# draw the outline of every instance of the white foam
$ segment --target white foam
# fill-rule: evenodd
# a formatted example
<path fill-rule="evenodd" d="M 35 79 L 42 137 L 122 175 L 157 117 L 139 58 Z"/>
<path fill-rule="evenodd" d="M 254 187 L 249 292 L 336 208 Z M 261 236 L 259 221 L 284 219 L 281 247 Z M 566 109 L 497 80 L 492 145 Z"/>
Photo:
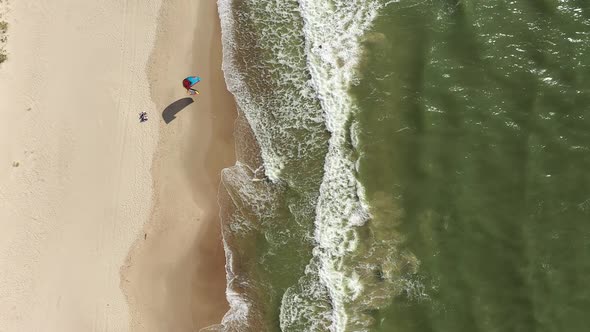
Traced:
<path fill-rule="evenodd" d="M 223 58 L 222 67 L 226 83 L 228 89 L 235 97 L 236 102 L 239 108 L 243 110 L 257 140 L 260 144 L 262 157 L 266 171 L 266 175 L 273 181 L 277 181 L 280 174 L 281 166 L 281 158 L 277 155 L 273 153 L 273 150 L 267 147 L 272 144 L 267 142 L 266 137 L 260 132 L 260 128 L 257 124 L 261 121 L 257 121 L 258 107 L 253 101 L 254 99 L 250 93 L 243 76 L 238 68 L 235 57 L 237 44 L 235 34 L 236 28 L 232 10 L 234 0 L 218 0 L 218 10 L 221 22 Z"/>
<path fill-rule="evenodd" d="M 226 276 L 227 280 L 226 297 L 230 307 L 230 309 L 223 318 L 222 322 L 222 326 L 229 326 L 233 324 L 233 322 L 245 322 L 247 319 L 251 304 L 245 300 L 242 296 L 231 287 L 235 276 L 234 272 L 232 268 L 234 265 L 232 252 L 224 237 L 223 242 L 226 259 Z"/>
<path fill-rule="evenodd" d="M 345 308 L 353 301 L 367 297 L 361 274 L 345 264 L 345 259 L 354 255 L 359 246 L 359 238 L 355 228 L 364 224 L 371 217 L 364 196 L 364 189 L 355 177 L 357 160 L 352 160 L 346 136 L 351 136 L 353 148 L 358 146 L 356 123 L 347 128 L 351 115 L 357 111 L 348 93 L 350 86 L 359 80 L 354 73 L 360 57 L 360 40 L 384 5 L 377 0 L 347 0 L 333 1 L 299 0 L 299 9 L 303 17 L 307 67 L 312 77 L 311 82 L 304 78 L 306 72 L 297 67 L 299 63 L 287 52 L 289 39 L 279 34 L 286 32 L 261 27 L 264 38 L 259 41 L 264 48 L 274 50 L 271 74 L 281 78 L 272 101 L 252 94 L 236 64 L 235 54 L 238 47 L 235 32 L 237 27 L 232 12 L 233 0 L 218 0 L 219 14 L 222 22 L 223 68 L 228 88 L 234 95 L 239 108 L 243 111 L 259 144 L 266 176 L 274 183 L 285 181 L 284 170 L 294 158 L 303 158 L 318 140 L 313 137 L 307 141 L 298 141 L 290 131 L 303 129 L 323 121 L 331 134 L 324 167 L 325 172 L 317 202 L 314 238 L 317 244 L 313 251 L 314 257 L 306 269 L 306 277 L 284 294 L 280 314 L 281 329 L 293 332 L 303 318 L 311 323 L 306 329 L 315 330 L 325 322 L 329 322 L 329 329 L 336 332 L 348 330 L 365 331 L 361 318 L 350 315 Z M 247 319 L 251 304 L 232 291 L 230 284 L 233 279 L 231 251 L 226 245 L 228 284 L 228 299 L 231 308 L 222 321 L 227 327 L 233 321 Z M 232 170 L 224 173 L 237 191 L 231 194 L 241 196 L 235 202 L 245 199 L 255 201 L 260 192 L 247 182 L 250 178 L 239 172 L 245 168 L 238 163 Z M 248 0 L 249 7 L 263 6 L 279 20 L 294 13 L 274 10 L 286 2 L 262 0 Z M 313 106 L 314 97 L 319 97 L 324 114 Z M 261 205 L 259 213 L 272 213 L 272 205 Z M 296 94 L 291 90 L 281 90 L 282 86 L 298 88 Z M 272 108 L 272 117 L 268 116 L 268 107 Z M 323 301 L 330 301 L 329 305 L 323 305 Z M 287 31 L 296 34 L 301 31 Z M 310 136 L 317 135 L 312 131 Z M 265 197 L 262 201 L 268 203 Z"/>
<path fill-rule="evenodd" d="M 247 294 L 243 294 L 235 290 L 235 288 L 252 290 L 250 282 L 242 275 L 237 275 L 233 268 L 235 264 L 232 249 L 227 242 L 227 237 L 238 237 L 247 236 L 253 230 L 259 231 L 260 224 L 254 223 L 244 217 L 242 213 L 251 216 L 250 218 L 260 222 L 266 220 L 270 220 L 277 214 L 276 210 L 277 206 L 275 202 L 281 193 L 281 186 L 272 185 L 264 181 L 256 181 L 256 173 L 260 170 L 254 169 L 238 160 L 235 165 L 222 171 L 222 183 L 235 209 L 241 211 L 224 220 L 224 227 L 222 236 L 226 258 L 226 274 L 227 282 L 226 295 L 230 308 L 222 320 L 222 325 L 227 331 L 242 330 L 248 323 L 251 310 L 255 303 L 251 303 L 251 297 Z M 267 233 L 265 236 L 271 235 Z"/>
<path fill-rule="evenodd" d="M 222 31 L 223 61 L 222 65 L 228 90 L 234 95 L 237 105 L 244 113 L 260 148 L 265 176 L 273 182 L 279 182 L 286 160 L 289 156 L 279 149 L 274 142 L 277 136 L 285 133 L 279 130 L 297 129 L 305 126 L 306 121 L 322 122 L 316 114 L 316 119 L 304 119 L 297 114 L 297 107 L 302 107 L 301 102 L 294 101 L 296 96 L 287 95 L 286 103 L 291 103 L 291 108 L 275 110 L 274 116 L 286 118 L 291 118 L 282 129 L 278 127 L 278 123 L 268 116 L 265 117 L 265 100 L 251 94 L 244 77 L 237 64 L 236 53 L 239 46 L 236 37 L 237 22 L 233 19 L 235 14 L 248 14 L 246 13 L 233 13 L 234 0 L 218 0 L 218 11 L 220 16 Z M 260 215 L 272 213 L 272 201 L 264 191 L 259 191 L 260 187 L 270 189 L 262 183 L 255 170 L 250 177 L 247 165 L 237 162 L 235 166 L 223 172 L 224 183 L 229 185 L 228 191 L 233 202 L 238 206 L 244 202 L 257 209 L 256 214 Z M 233 255 L 224 235 L 224 245 L 226 256 L 227 287 L 226 294 L 230 307 L 221 323 L 226 331 L 247 322 L 252 306 L 244 295 L 234 291 L 232 285 L 235 277 L 233 269 Z M 231 220 L 230 231 L 236 234 L 247 232 L 252 225 Z M 277 64 L 289 67 L 288 55 L 281 53 L 280 48 L 277 53 Z M 308 83 L 302 80 L 302 97 L 310 98 L 313 94 Z M 280 77 L 287 83 L 297 81 L 296 77 L 286 72 Z M 275 40 L 280 40 L 279 36 L 274 36 Z M 251 5 L 256 5 L 254 0 Z M 299 149 L 304 150 L 305 146 Z"/>
<path fill-rule="evenodd" d="M 346 140 L 347 131 L 355 131 L 355 127 L 347 128 L 347 124 L 357 109 L 347 91 L 357 79 L 354 74 L 360 58 L 360 39 L 370 27 L 382 5 L 376 0 L 357 0 L 333 2 L 310 0 L 299 0 L 305 23 L 304 28 L 308 58 L 308 66 L 312 76 L 312 83 L 319 96 L 326 118 L 326 125 L 332 136 L 329 142 L 329 150 L 326 157 L 324 178 L 321 186 L 317 209 L 315 236 L 317 245 L 313 252 L 318 259 L 318 268 L 319 278 L 328 290 L 332 304 L 332 324 L 329 330 L 337 332 L 351 329 L 362 330 L 365 326 L 349 326 L 357 321 L 348 314 L 345 306 L 360 297 L 364 287 L 357 273 L 344 264 L 344 259 L 356 250 L 359 241 L 354 228 L 362 225 L 370 218 L 366 205 L 362 203 L 364 191 L 355 176 L 355 160 L 351 159 Z M 356 137 L 353 137 L 353 146 L 357 145 Z"/>
<path fill-rule="evenodd" d="M 248 0 L 249 13 L 233 13 L 234 0 L 219 0 L 218 5 L 220 18 L 222 23 L 223 69 L 228 89 L 235 97 L 237 105 L 244 113 L 259 145 L 266 175 L 274 183 L 286 180 L 282 175 L 286 167 L 311 149 L 317 149 L 315 135 L 323 120 L 321 109 L 314 103 L 315 93 L 309 83 L 305 66 L 305 53 L 293 54 L 292 49 L 303 38 L 302 32 L 297 29 L 276 29 L 283 24 L 299 19 L 298 14 L 291 9 L 296 6 L 296 2 L 269 2 L 265 0 Z M 239 48 L 246 45 L 238 45 L 236 30 L 240 28 L 233 15 L 245 15 L 257 26 L 256 30 L 257 46 L 266 52 L 272 53 L 272 57 L 265 60 L 259 73 L 265 73 L 269 76 L 260 82 L 250 81 L 249 86 L 244 75 L 241 71 L 236 58 Z M 262 93 L 252 94 L 251 87 L 257 85 L 273 87 Z M 301 130 L 308 130 L 310 139 L 305 140 L 294 133 Z M 262 58 L 262 54 L 251 55 Z"/>
<path fill-rule="evenodd" d="M 328 330 L 330 323 L 330 308 L 329 297 L 325 288 L 317 279 L 317 273 L 308 273 L 301 279 L 298 284 L 289 288 L 284 294 L 281 302 L 280 319 L 280 323 L 281 331 L 286 332 L 319 331 L 324 331 Z"/>
<path fill-rule="evenodd" d="M 233 258 L 233 253 L 227 242 L 226 233 L 222 231 L 222 241 L 224 248 L 226 262 L 225 266 L 226 274 L 226 298 L 230 308 L 224 316 L 218 329 L 218 331 L 222 331 L 231 330 L 232 327 L 246 324 L 248 315 L 250 311 L 251 304 L 234 289 L 234 281 L 236 277 L 236 274 L 233 268 L 235 266 Z M 232 232 L 242 232 L 244 227 L 249 227 L 241 223 L 232 222 L 229 226 Z M 230 169 L 226 169 L 222 171 L 222 183 L 224 183 L 224 177 L 231 177 L 230 173 L 235 172 L 235 168 L 240 168 L 239 164 Z M 235 197 L 230 196 L 235 205 Z"/>

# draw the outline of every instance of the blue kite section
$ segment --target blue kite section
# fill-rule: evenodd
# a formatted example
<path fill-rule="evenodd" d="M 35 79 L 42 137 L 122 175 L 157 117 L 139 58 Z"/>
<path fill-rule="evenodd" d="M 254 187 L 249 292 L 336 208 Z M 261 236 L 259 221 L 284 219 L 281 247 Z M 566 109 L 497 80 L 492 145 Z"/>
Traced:
<path fill-rule="evenodd" d="M 191 86 L 197 83 L 201 80 L 200 77 L 196 76 L 193 76 L 185 78 L 191 83 Z"/>

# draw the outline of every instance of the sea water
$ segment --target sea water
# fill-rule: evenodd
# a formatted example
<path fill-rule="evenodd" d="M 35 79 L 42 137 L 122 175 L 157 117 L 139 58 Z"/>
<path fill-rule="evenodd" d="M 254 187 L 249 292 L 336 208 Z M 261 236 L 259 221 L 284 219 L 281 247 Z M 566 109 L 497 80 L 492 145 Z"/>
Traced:
<path fill-rule="evenodd" d="M 240 115 L 236 123 L 238 159 L 236 165 L 223 171 L 220 194 L 230 309 L 222 321 L 221 331 L 404 331 L 585 331 L 590 322 L 590 152 L 590 6 L 582 0 L 446 0 L 218 0 L 224 43 L 224 70 L 228 87 L 235 96 Z"/>

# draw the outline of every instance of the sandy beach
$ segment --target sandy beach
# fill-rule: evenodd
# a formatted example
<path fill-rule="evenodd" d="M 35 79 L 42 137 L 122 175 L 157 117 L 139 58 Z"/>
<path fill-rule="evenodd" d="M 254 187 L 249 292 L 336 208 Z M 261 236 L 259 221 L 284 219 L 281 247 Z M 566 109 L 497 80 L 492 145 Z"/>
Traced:
<path fill-rule="evenodd" d="M 149 76 L 152 94 L 157 108 L 171 111 L 160 124 L 160 138 L 153 166 L 155 197 L 155 208 L 143 236 L 130 255 L 123 273 L 123 287 L 127 291 L 133 310 L 133 331 L 194 331 L 219 322 L 227 309 L 225 297 L 225 260 L 221 238 L 217 195 L 221 169 L 234 164 L 235 158 L 233 138 L 233 125 L 236 114 L 233 99 L 226 89 L 221 68 L 221 40 L 216 2 L 178 1 L 163 3 L 155 50 L 150 61 Z M 182 77 L 188 72 L 195 72 L 208 79 L 198 84 L 201 94 L 178 113 L 172 102 L 183 104 L 189 98 L 179 86 L 179 81 L 167 79 L 171 77 Z"/>
<path fill-rule="evenodd" d="M 168 1 L 107 0 L 99 2 L 58 0 L 49 2 L 11 1 L 6 19 L 9 24 L 7 50 L 8 60 L 0 66 L 0 210 L 0 331 L 193 331 L 218 322 L 227 308 L 225 297 L 224 257 L 219 234 L 218 206 L 216 198 L 220 169 L 234 163 L 233 132 L 235 105 L 223 82 L 219 25 L 215 2 L 182 0 Z M 173 103 L 187 97 L 180 83 L 183 77 L 198 73 L 204 80 L 199 85 L 200 95 L 182 110 Z M 139 124 L 138 115 L 142 110 L 148 113 L 149 121 Z"/>

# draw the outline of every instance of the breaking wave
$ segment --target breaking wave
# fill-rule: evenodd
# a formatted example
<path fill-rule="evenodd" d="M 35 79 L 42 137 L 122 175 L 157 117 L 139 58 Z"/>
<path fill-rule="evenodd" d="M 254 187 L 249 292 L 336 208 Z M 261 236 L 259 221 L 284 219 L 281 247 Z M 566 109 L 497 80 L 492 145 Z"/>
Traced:
<path fill-rule="evenodd" d="M 240 114 L 237 124 L 238 158 L 236 165 L 223 171 L 220 197 L 228 283 L 227 296 L 231 307 L 219 327 L 225 331 L 273 331 L 279 326 L 282 331 L 367 331 L 374 322 L 371 311 L 387 304 L 403 287 L 400 276 L 402 265 L 416 269 L 417 263 L 411 254 L 396 252 L 395 235 L 381 241 L 375 234 L 384 230 L 378 217 L 372 214 L 361 183 L 357 179 L 357 164 L 360 153 L 356 148 L 356 105 L 348 90 L 358 82 L 358 65 L 362 55 L 362 39 L 386 2 L 366 0 L 323 2 L 311 0 L 268 1 L 256 0 L 218 0 L 218 6 L 222 25 L 223 67 L 228 87 L 235 97 Z"/>

